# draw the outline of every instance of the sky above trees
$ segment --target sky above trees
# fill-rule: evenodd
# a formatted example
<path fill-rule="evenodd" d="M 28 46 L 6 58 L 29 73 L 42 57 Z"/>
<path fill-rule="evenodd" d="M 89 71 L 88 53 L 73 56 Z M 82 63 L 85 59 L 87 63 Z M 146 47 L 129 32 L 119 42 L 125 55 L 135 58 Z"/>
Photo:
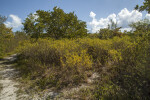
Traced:
<path fill-rule="evenodd" d="M 68 13 L 74 11 L 76 15 L 77 15 L 79 19 L 84 21 L 87 23 L 87 27 L 90 33 L 91 32 L 95 32 L 101 28 L 105 28 L 109 24 L 111 19 L 118 24 L 119 27 L 123 27 L 122 30 L 130 30 L 130 28 L 128 26 L 131 22 L 135 22 L 144 18 L 149 18 L 150 20 L 150 15 L 145 12 L 142 12 L 142 13 L 135 10 L 134 9 L 134 8 L 137 4 L 142 5 L 142 4 L 144 0 L 1 0 L 0 7 L 0 13 L 1 15 L 8 16 L 8 19 L 6 23 L 5 21 L 6 26 L 11 27 L 13 27 L 13 31 L 19 30 L 23 27 L 22 24 L 22 23 L 25 19 L 30 13 L 34 13 L 38 10 L 44 10 L 46 11 L 51 10 L 52 12 L 53 7 L 57 6 L 64 10 L 64 11 Z"/>

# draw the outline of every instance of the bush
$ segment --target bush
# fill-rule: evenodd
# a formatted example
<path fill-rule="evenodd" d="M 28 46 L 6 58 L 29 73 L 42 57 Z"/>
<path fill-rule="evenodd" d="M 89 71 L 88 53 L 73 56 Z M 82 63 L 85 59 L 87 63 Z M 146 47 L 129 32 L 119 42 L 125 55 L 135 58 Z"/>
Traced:
<path fill-rule="evenodd" d="M 90 69 L 92 68 L 92 63 L 91 58 L 86 52 L 88 51 L 80 49 L 79 50 L 79 45 L 73 40 L 74 41 L 66 40 L 59 40 L 55 41 L 44 39 L 39 39 L 38 42 L 35 43 L 27 42 L 23 44 L 24 46 L 20 48 L 20 65 L 24 65 L 26 66 L 18 67 L 21 71 L 22 75 L 23 73 L 25 77 L 26 76 L 30 75 L 31 77 L 32 78 L 41 74 L 42 74 L 41 79 L 47 79 L 44 81 L 45 85 L 43 86 L 40 79 L 40 81 L 37 81 L 37 85 L 41 88 L 45 88 L 46 84 L 49 84 L 49 86 L 54 86 L 58 88 L 62 88 L 62 87 L 70 85 L 70 86 L 79 84 L 80 83 L 86 81 L 86 78 L 87 76 L 85 72 Z"/>
<path fill-rule="evenodd" d="M 149 99 L 150 87 L 150 76 L 149 59 L 150 55 L 149 50 L 149 38 L 147 34 L 143 36 L 137 36 L 133 37 L 127 36 L 121 37 L 114 37 L 113 39 L 101 40 L 97 38 L 91 39 L 92 38 L 87 38 L 71 40 L 66 39 L 60 40 L 44 39 L 40 39 L 36 42 L 32 43 L 31 41 L 27 41 L 21 45 L 23 46 L 19 49 L 20 54 L 20 58 L 18 61 L 21 66 L 17 68 L 21 70 L 21 74 L 26 77 L 30 77 L 30 80 L 35 80 L 36 85 L 43 89 L 49 87 L 55 87 L 59 89 L 69 86 L 79 85 L 79 84 L 87 81 L 88 73 L 93 72 L 97 72 L 100 77 L 96 82 L 97 83 L 94 90 L 91 90 L 91 93 L 93 93 L 93 97 L 89 97 L 92 99 L 139 99 L 137 100 L 144 99 Z"/>
<path fill-rule="evenodd" d="M 122 37 L 124 35 L 120 30 L 120 28 L 116 28 L 112 30 L 113 29 L 103 28 L 105 29 L 100 29 L 99 34 L 98 32 L 98 37 L 101 39 L 110 39 L 116 36 L 118 37 Z"/>
<path fill-rule="evenodd" d="M 147 66 L 149 62 L 148 61 L 149 55 L 148 51 L 149 45 L 148 41 L 143 38 L 139 37 L 134 37 L 134 39 L 129 37 L 119 38 L 117 38 L 117 37 L 112 40 L 113 42 L 112 48 L 116 50 L 118 52 L 114 53 L 117 54 L 120 59 L 121 56 L 121 59 L 117 61 L 119 62 L 113 61 L 116 59 L 112 59 L 111 67 L 107 67 L 107 68 L 106 72 L 102 72 L 101 75 L 102 73 L 101 81 L 98 81 L 98 84 L 96 88 L 95 97 L 96 98 L 109 100 L 110 98 L 114 100 L 119 99 L 127 99 L 131 100 L 135 99 L 138 100 L 145 99 L 145 100 L 150 98 L 149 96 L 150 90 L 149 78 L 148 78 L 150 74 L 148 71 L 150 70 L 150 68 Z M 119 56 L 118 54 L 119 52 Z"/>

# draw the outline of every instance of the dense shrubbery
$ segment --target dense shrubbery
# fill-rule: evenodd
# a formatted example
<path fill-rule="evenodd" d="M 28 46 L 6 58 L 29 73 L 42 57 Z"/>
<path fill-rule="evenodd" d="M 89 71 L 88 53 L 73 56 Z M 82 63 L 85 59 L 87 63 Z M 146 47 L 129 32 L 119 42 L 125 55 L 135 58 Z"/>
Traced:
<path fill-rule="evenodd" d="M 127 99 L 131 100 L 136 99 L 140 100 L 143 99 L 149 99 L 150 97 L 149 95 L 150 91 L 150 86 L 149 81 L 150 83 L 150 78 L 148 78 L 150 74 L 149 71 L 150 70 L 149 66 L 149 62 L 148 60 L 150 56 L 149 51 L 149 40 L 144 37 L 134 37 L 134 39 L 129 37 L 123 38 L 115 38 L 113 39 L 114 43 L 112 48 L 116 50 L 121 55 L 118 60 L 117 63 L 113 58 L 110 62 L 112 63 L 109 65 L 107 65 L 107 71 L 101 73 L 103 77 L 102 78 L 100 83 L 98 80 L 99 85 L 96 88 L 97 92 L 96 90 L 95 96 L 96 98 L 107 99 L 115 99 L 113 100 L 120 99 Z"/>
<path fill-rule="evenodd" d="M 24 32 L 19 32 L 19 31 L 14 33 L 12 32 L 12 28 L 5 27 L 7 26 L 3 23 L 7 20 L 7 17 L 3 16 L 0 15 L 0 58 L 11 52 L 13 52 L 16 47 L 18 46 L 20 41 L 26 40 L 28 38 Z"/>
<path fill-rule="evenodd" d="M 92 63 L 91 59 L 93 59 L 88 55 L 86 50 L 79 47 L 81 46 L 74 40 L 58 40 L 56 41 L 43 39 L 39 39 L 38 42 L 34 43 L 29 43 L 29 42 L 22 44 L 25 46 L 21 48 L 20 53 L 21 53 L 20 58 L 22 61 L 21 65 L 24 65 L 25 63 L 25 66 L 19 66 L 19 70 L 20 69 L 23 71 L 22 74 L 25 74 L 26 77 L 29 73 L 31 76 L 31 78 L 38 75 L 42 74 L 42 78 L 41 76 L 37 81 L 38 81 L 37 85 L 39 82 L 45 78 L 45 82 L 43 83 L 46 85 L 39 85 L 43 88 L 49 84 L 57 87 L 60 88 L 64 86 L 71 85 L 80 84 L 78 83 L 84 82 L 87 76 L 86 74 L 86 70 L 88 70 L 92 68 Z"/>
<path fill-rule="evenodd" d="M 20 42 L 28 39 L 28 37 L 22 32 L 16 32 L 15 36 L 13 33 L 1 34 L 0 35 L 0 57 L 6 56 L 6 54 L 14 52 L 14 50 L 18 47 Z"/>
<path fill-rule="evenodd" d="M 113 39 L 101 40 L 97 38 L 90 39 L 90 38 L 79 39 L 71 40 L 66 39 L 62 40 L 43 39 L 39 39 L 36 43 L 32 43 L 31 41 L 27 41 L 21 45 L 25 45 L 19 49 L 20 55 L 20 60 L 18 61 L 20 64 L 18 68 L 25 77 L 29 76 L 31 80 L 33 79 L 37 80 L 33 83 L 41 88 L 52 87 L 54 86 L 58 88 L 64 88 L 62 87 L 77 85 L 83 82 L 86 82 L 88 75 L 91 71 L 97 71 L 101 77 L 97 82 L 96 89 L 92 92 L 95 99 L 137 99 L 148 99 L 150 91 L 150 77 L 149 79 L 150 74 L 149 71 L 150 71 L 148 59 L 149 59 L 149 36 L 147 32 L 147 34 L 140 36 L 131 37 L 126 35 L 122 37 L 114 37 Z"/>
<path fill-rule="evenodd" d="M 110 39 L 116 36 L 121 37 L 125 34 L 121 32 L 120 29 L 120 28 L 113 29 L 113 30 L 106 28 L 102 29 L 101 28 L 98 34 L 97 34 L 100 39 Z"/>

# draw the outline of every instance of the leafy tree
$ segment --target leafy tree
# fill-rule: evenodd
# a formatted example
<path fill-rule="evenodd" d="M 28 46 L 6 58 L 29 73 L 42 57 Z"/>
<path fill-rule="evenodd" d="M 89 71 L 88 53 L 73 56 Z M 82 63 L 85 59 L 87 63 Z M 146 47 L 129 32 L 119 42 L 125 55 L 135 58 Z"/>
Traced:
<path fill-rule="evenodd" d="M 63 38 L 68 38 L 81 37 L 85 35 L 86 35 L 87 32 L 86 27 L 86 23 L 79 20 L 78 19 L 76 15 L 74 15 L 74 12 L 68 13 L 69 14 L 63 13 L 65 12 L 61 9 L 55 7 L 53 10 L 55 11 L 51 12 L 51 20 L 52 18 L 50 25 L 49 30 L 48 28 L 48 32 L 51 36 L 52 34 L 52 37 L 56 38 L 65 37 Z"/>
<path fill-rule="evenodd" d="M 6 47 L 9 48 L 9 46 L 7 44 L 9 41 L 13 36 L 12 32 L 13 34 L 12 29 L 13 28 L 7 28 L 5 24 L 4 23 L 7 19 L 7 17 L 0 15 L 0 57 L 3 56 L 6 51 Z"/>
<path fill-rule="evenodd" d="M 135 9 L 140 11 L 144 11 L 145 9 L 149 14 L 150 12 L 150 0 L 144 0 L 143 5 L 142 6 L 136 5 Z"/>
<path fill-rule="evenodd" d="M 103 28 L 105 29 L 100 29 L 100 30 L 98 34 L 98 35 L 100 39 L 108 39 L 113 37 L 113 33 L 112 30 L 111 30 L 107 28 Z"/>
<path fill-rule="evenodd" d="M 102 39 L 106 39 L 113 38 L 115 36 L 119 36 L 120 38 L 123 34 L 120 32 L 120 28 L 122 27 L 117 27 L 117 23 L 115 23 L 112 19 L 110 24 L 108 24 L 108 28 L 100 29 L 99 33 L 98 34 L 99 38 Z"/>
<path fill-rule="evenodd" d="M 77 16 L 73 13 L 75 12 L 65 13 L 62 9 L 55 7 L 54 6 L 53 11 L 46 11 L 40 10 L 36 11 L 36 14 L 30 14 L 26 19 L 24 23 L 23 22 L 25 32 L 33 37 L 39 38 L 43 33 L 48 35 L 45 36 L 49 36 L 52 37 L 56 39 L 63 38 L 73 38 L 82 37 L 86 35 L 87 35 L 86 23 L 80 20 L 78 20 Z M 36 17 L 38 18 L 35 18 Z"/>
<path fill-rule="evenodd" d="M 113 30 L 117 28 L 117 22 L 115 23 L 111 18 L 110 22 L 112 23 L 108 24 L 108 29 Z"/>
<path fill-rule="evenodd" d="M 148 34 L 146 35 L 148 35 L 150 31 L 150 20 L 146 19 L 136 22 L 132 23 L 129 25 L 132 29 L 132 33 L 135 33 L 132 35 L 138 36 L 136 35 L 141 36 Z"/>
<path fill-rule="evenodd" d="M 12 34 L 12 28 L 8 28 L 3 24 L 1 24 L 0 27 L 0 35 L 1 35 L 4 34 L 2 35 L 7 34 Z"/>
<path fill-rule="evenodd" d="M 150 31 L 150 20 L 146 19 L 136 22 L 134 22 L 129 25 L 132 29 L 134 31 L 144 31 L 142 32 Z"/>
<path fill-rule="evenodd" d="M 8 34 L 11 33 L 12 33 L 12 28 L 7 28 L 4 23 L 7 19 L 7 17 L 5 16 L 0 15 L 0 35 L 8 33 Z"/>
<path fill-rule="evenodd" d="M 28 38 L 28 37 L 26 33 L 22 31 L 17 31 L 13 34 L 15 34 L 15 38 L 14 36 L 15 40 L 20 41 L 29 39 Z"/>
<path fill-rule="evenodd" d="M 0 15 L 0 25 L 3 24 L 4 24 L 4 23 L 7 19 L 7 17 L 5 16 Z"/>
<path fill-rule="evenodd" d="M 39 38 L 40 32 L 36 32 L 40 29 L 37 28 L 37 24 L 35 18 L 35 14 L 34 16 L 31 12 L 31 14 L 29 14 L 27 18 L 26 17 L 24 24 L 23 22 L 25 32 L 30 36 L 34 38 Z"/>

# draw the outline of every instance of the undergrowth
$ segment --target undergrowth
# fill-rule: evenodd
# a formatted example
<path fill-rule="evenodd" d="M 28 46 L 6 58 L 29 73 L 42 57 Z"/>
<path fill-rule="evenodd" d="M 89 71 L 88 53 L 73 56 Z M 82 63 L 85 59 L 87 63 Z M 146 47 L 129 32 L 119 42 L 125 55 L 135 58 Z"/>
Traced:
<path fill-rule="evenodd" d="M 150 72 L 149 63 L 149 39 L 145 36 L 139 36 L 131 37 L 126 35 L 122 37 L 115 37 L 111 39 L 103 40 L 96 38 L 90 39 L 92 38 L 86 38 L 69 40 L 67 39 L 58 40 L 48 39 L 40 39 L 36 42 L 30 41 L 23 42 L 18 49 L 19 54 L 17 64 L 18 62 L 18 69 L 22 72 L 20 72 L 24 79 L 30 80 L 34 80 L 32 86 L 38 86 L 38 88 L 43 90 L 47 88 L 55 87 L 55 89 L 62 89 L 68 87 L 76 86 L 82 83 L 86 83 L 90 72 L 95 72 L 99 73 L 100 78 L 96 81 L 94 89 L 88 90 L 88 92 L 84 90 L 80 96 L 82 95 L 91 99 L 96 99 L 109 100 L 110 98 L 114 100 L 119 99 L 148 99 L 150 94 L 150 75 L 149 70 Z"/>

